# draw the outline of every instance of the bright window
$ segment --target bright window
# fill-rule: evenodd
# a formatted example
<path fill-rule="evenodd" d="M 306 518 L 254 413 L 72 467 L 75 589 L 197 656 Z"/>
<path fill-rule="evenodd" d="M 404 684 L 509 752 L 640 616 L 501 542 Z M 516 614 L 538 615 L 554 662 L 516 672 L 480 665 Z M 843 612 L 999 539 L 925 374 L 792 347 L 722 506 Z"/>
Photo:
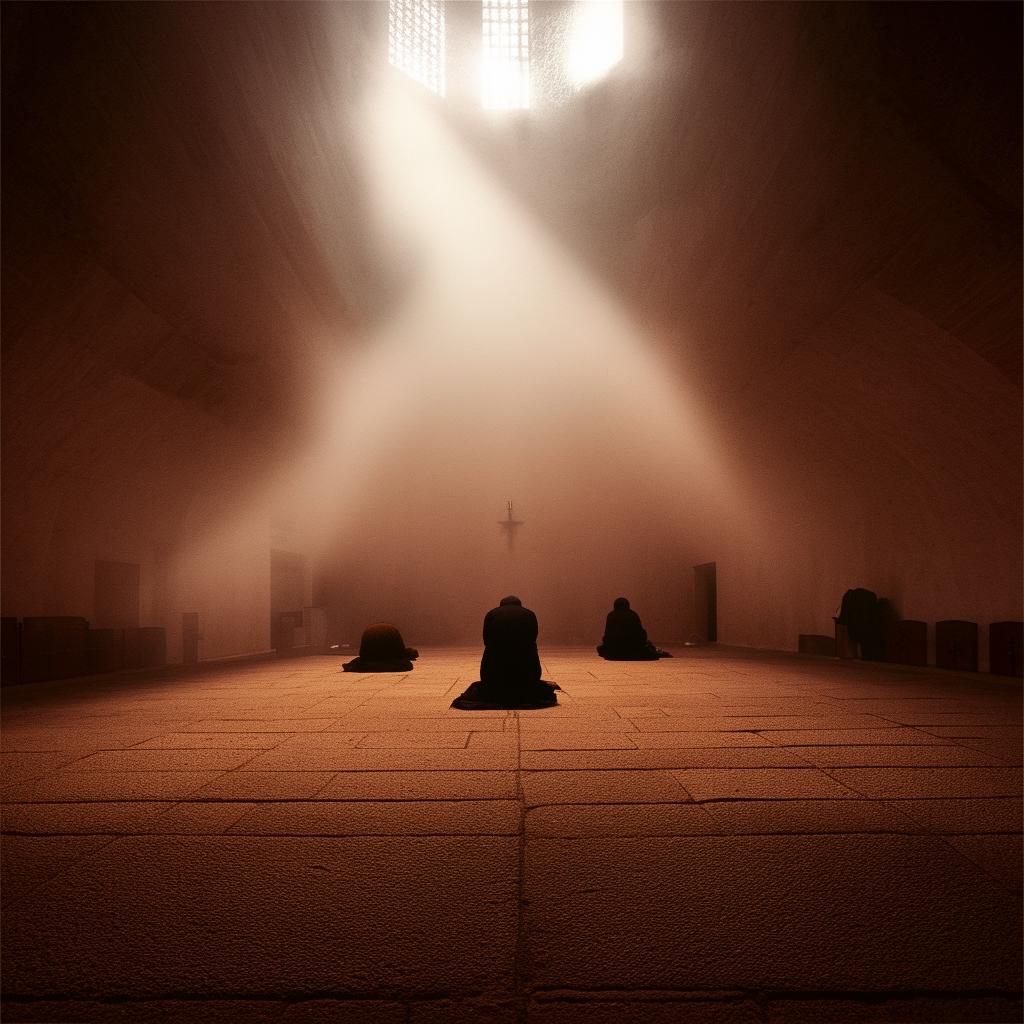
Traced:
<path fill-rule="evenodd" d="M 482 104 L 487 109 L 521 109 L 530 107 L 528 0 L 484 0 L 482 6 L 483 28 L 482 79 Z"/>
<path fill-rule="evenodd" d="M 445 21 L 443 0 L 389 0 L 389 60 L 392 65 L 442 97 L 445 93 L 444 63 L 445 59 Z"/>
<path fill-rule="evenodd" d="M 567 56 L 568 73 L 573 86 L 578 89 L 604 76 L 623 57 L 623 13 L 621 0 L 578 0 L 574 7 Z"/>

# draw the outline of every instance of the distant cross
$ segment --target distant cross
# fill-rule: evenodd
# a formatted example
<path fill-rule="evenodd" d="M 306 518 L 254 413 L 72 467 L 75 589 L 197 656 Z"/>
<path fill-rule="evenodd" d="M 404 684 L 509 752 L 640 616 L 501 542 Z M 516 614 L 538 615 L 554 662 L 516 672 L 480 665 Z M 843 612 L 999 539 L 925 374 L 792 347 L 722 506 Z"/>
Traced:
<path fill-rule="evenodd" d="M 523 524 L 523 521 L 515 520 L 513 512 L 513 504 L 511 498 L 507 503 L 507 518 L 498 522 L 503 531 L 505 531 L 509 550 L 513 550 L 515 530 Z"/>

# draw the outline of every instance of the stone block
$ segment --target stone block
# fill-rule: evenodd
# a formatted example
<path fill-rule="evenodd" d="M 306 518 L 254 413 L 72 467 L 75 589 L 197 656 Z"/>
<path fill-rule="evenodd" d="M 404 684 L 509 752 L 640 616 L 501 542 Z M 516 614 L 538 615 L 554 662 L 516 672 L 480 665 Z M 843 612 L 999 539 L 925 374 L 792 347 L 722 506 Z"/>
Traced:
<path fill-rule="evenodd" d="M 535 985 L 546 989 L 687 991 L 708 989 L 888 992 L 897 991 L 1016 991 L 1020 983 L 1019 909 L 1004 887 L 937 836 L 862 834 L 858 835 L 731 836 L 532 839 L 527 846 L 524 893 L 529 902 L 529 951 Z"/>
<path fill-rule="evenodd" d="M 106 845 L 47 885 L 19 899 L 5 915 L 5 995 L 13 999 L 89 998 L 100 992 L 106 1000 L 167 998 L 169 992 L 212 998 L 237 998 L 238 994 L 332 993 L 343 999 L 388 990 L 403 998 L 443 992 L 453 998 L 511 986 L 516 945 L 517 843 L 505 837 L 361 837 L 357 838 L 150 836 L 123 838 Z"/>
<path fill-rule="evenodd" d="M 836 637 L 832 636 L 805 634 L 800 634 L 798 638 L 798 653 L 820 656 L 837 657 L 837 644 Z"/>
<path fill-rule="evenodd" d="M 978 628 L 977 623 L 960 620 L 944 620 L 936 623 L 935 632 L 936 654 L 936 667 L 961 671 L 976 672 L 978 668 Z"/>
<path fill-rule="evenodd" d="M 5 617 L 0 620 L 0 686 L 17 685 L 21 680 L 21 625 L 15 617 Z"/>
<path fill-rule="evenodd" d="M 166 664 L 166 635 L 163 627 L 141 627 L 124 630 L 124 668 L 137 669 L 159 667 Z"/>
<path fill-rule="evenodd" d="M 88 670 L 89 674 L 117 671 L 124 667 L 124 631 L 119 629 L 90 629 L 87 636 Z"/>
<path fill-rule="evenodd" d="M 82 617 L 27 617 L 22 620 L 21 654 L 21 678 L 23 682 L 35 682 L 87 674 L 88 668 L 87 642 L 88 622 Z"/>
<path fill-rule="evenodd" d="M 886 660 L 896 664 L 923 666 L 927 665 L 927 623 L 916 620 L 900 620 L 893 623 L 888 636 Z"/>
<path fill-rule="evenodd" d="M 990 673 L 1009 676 L 1022 676 L 1024 672 L 1024 659 L 1022 659 L 1022 648 L 1024 648 L 1024 623 L 1017 621 L 1002 621 L 989 624 L 989 651 Z"/>

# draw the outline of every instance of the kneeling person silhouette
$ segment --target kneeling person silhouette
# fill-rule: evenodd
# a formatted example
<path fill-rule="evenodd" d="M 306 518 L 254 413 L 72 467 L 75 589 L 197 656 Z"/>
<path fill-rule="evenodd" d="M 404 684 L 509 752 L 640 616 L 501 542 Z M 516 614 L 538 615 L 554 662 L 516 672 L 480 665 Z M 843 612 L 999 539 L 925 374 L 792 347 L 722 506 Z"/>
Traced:
<path fill-rule="evenodd" d="M 614 600 L 612 611 L 608 614 L 602 644 L 596 648 L 598 654 L 607 660 L 656 660 L 662 657 L 672 657 L 669 653 L 658 649 L 649 641 L 638 614 L 630 608 L 629 601 L 622 596 Z"/>
<path fill-rule="evenodd" d="M 498 607 L 488 612 L 483 623 L 484 652 L 481 663 L 480 680 L 474 683 L 451 704 L 453 708 L 472 710 L 499 708 L 540 708 L 557 704 L 555 693 L 557 685 L 541 680 L 541 669 L 537 647 L 538 625 L 536 616 L 531 610 L 524 608 L 519 598 L 511 596 L 502 599 Z"/>
<path fill-rule="evenodd" d="M 362 635 L 358 657 L 342 665 L 343 672 L 399 672 L 413 670 L 412 660 L 418 657 L 418 651 L 406 646 L 399 631 L 395 626 L 385 623 L 379 623 L 367 627 Z"/>

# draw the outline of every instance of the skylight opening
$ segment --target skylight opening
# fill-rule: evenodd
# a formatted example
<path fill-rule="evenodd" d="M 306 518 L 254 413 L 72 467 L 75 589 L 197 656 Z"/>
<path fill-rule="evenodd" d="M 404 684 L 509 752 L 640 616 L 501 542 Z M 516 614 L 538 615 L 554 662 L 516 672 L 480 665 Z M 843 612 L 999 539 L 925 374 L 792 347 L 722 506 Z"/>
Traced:
<path fill-rule="evenodd" d="M 528 0 L 484 0 L 482 7 L 483 30 L 482 75 L 482 105 L 488 109 L 525 109 L 530 107 L 529 40 L 529 13 Z"/>
<path fill-rule="evenodd" d="M 445 17 L 443 0 L 389 0 L 389 63 L 440 96 L 445 96 Z"/>
<path fill-rule="evenodd" d="M 567 68 L 569 78 L 574 88 L 578 90 L 606 75 L 611 68 L 621 61 L 623 54 L 623 0 L 577 0 L 573 10 L 572 24 L 568 43 Z"/>

